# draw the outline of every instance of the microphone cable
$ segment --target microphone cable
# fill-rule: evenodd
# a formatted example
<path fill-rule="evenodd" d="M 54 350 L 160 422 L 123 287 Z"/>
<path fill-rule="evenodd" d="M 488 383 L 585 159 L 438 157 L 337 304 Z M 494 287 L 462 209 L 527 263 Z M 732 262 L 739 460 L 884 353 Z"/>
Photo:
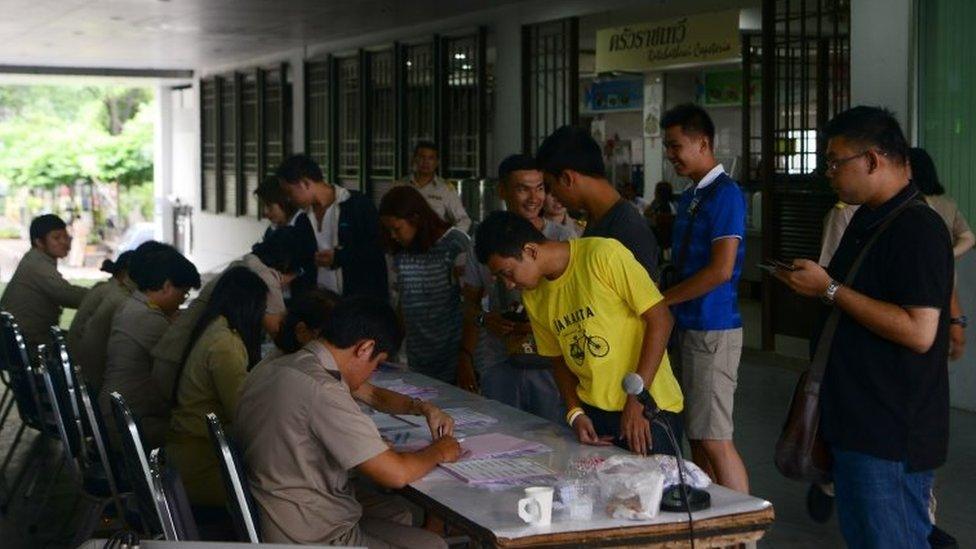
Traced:
<path fill-rule="evenodd" d="M 679 483 L 678 487 L 686 510 L 688 519 L 689 541 L 692 549 L 695 549 L 695 538 L 693 520 L 689 495 L 688 490 L 684 475 L 684 463 L 681 448 L 675 438 L 673 431 L 667 418 L 663 418 L 656 414 L 651 422 L 663 427 L 663 428 L 677 455 L 677 466 L 679 477 Z"/>

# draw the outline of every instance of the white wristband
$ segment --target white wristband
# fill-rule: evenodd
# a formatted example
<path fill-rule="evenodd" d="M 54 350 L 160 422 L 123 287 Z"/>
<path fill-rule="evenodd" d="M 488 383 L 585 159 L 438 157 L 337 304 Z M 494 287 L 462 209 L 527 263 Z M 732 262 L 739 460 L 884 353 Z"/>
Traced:
<path fill-rule="evenodd" d="M 586 414 L 585 413 L 582 409 L 573 412 L 569 417 L 567 421 L 568 425 L 573 428 L 574 421 L 579 417 Z"/>

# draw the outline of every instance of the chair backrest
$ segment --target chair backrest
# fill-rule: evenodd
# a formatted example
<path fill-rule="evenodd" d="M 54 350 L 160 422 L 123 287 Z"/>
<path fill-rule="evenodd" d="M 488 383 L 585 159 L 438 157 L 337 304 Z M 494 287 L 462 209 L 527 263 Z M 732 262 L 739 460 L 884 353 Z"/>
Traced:
<path fill-rule="evenodd" d="M 209 431 L 219 463 L 227 497 L 228 504 L 239 540 L 254 543 L 260 543 L 258 528 L 259 523 L 254 502 L 244 473 L 240 456 L 231 445 L 224 433 L 220 421 L 214 413 L 208 413 L 206 417 Z"/>
<path fill-rule="evenodd" d="M 77 459 L 77 449 L 80 442 L 76 436 L 73 440 L 70 431 L 71 415 L 65 411 L 61 404 L 60 398 L 47 363 L 48 347 L 44 344 L 40 344 L 37 349 L 38 362 L 33 371 L 38 378 L 38 383 L 46 395 L 46 399 L 51 407 L 57 434 L 61 441 L 64 449 L 63 457 L 75 474 L 80 472 Z"/>
<path fill-rule="evenodd" d="M 42 357 L 54 390 L 48 397 L 52 400 L 57 399 L 58 412 L 67 434 L 71 449 L 74 456 L 87 462 L 88 458 L 84 442 L 85 435 L 79 402 L 79 397 L 73 374 L 71 361 L 67 351 L 67 345 L 62 329 L 53 325 L 50 329 L 51 341 Z"/>
<path fill-rule="evenodd" d="M 150 471 L 148 458 L 144 449 L 142 433 L 135 417 L 125 402 L 124 398 L 117 392 L 111 392 L 110 397 L 113 415 L 122 445 L 124 469 L 128 480 L 136 497 L 140 517 L 143 523 L 144 530 L 148 533 L 154 535 L 164 534 L 164 521 L 153 493 L 153 482 Z"/>
<path fill-rule="evenodd" d="M 70 373 L 77 390 L 81 409 L 84 416 L 84 423 L 87 427 L 86 432 L 92 439 L 112 495 L 116 502 L 120 506 L 120 490 L 117 480 L 117 471 L 108 451 L 107 435 L 102 420 L 102 416 L 92 398 L 82 376 L 77 368 L 73 368 Z"/>
<path fill-rule="evenodd" d="M 5 311 L 0 311 L 0 331 L 2 331 L 2 348 L 5 366 L 10 377 L 10 385 L 13 392 L 19 415 L 27 425 L 37 430 L 44 431 L 45 425 L 41 418 L 41 408 L 38 390 L 31 370 L 31 366 L 26 343 L 15 318 L 9 313 Z"/>
<path fill-rule="evenodd" d="M 192 541 L 199 540 L 199 534 L 185 490 L 178 472 L 173 468 L 168 466 L 165 462 L 163 449 L 157 448 L 150 453 L 149 466 L 153 495 L 163 528 L 165 539 L 169 541 Z"/>

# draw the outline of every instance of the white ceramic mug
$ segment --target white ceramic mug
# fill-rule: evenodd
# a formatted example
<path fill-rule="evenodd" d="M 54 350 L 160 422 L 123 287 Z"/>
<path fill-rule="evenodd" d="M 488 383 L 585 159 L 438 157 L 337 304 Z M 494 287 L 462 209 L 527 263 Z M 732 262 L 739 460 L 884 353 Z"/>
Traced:
<path fill-rule="evenodd" d="M 525 497 L 519 500 L 518 505 L 518 513 L 520 518 L 527 523 L 534 525 L 546 526 L 551 523 L 553 495 L 554 489 L 551 487 L 531 487 L 524 490 Z"/>

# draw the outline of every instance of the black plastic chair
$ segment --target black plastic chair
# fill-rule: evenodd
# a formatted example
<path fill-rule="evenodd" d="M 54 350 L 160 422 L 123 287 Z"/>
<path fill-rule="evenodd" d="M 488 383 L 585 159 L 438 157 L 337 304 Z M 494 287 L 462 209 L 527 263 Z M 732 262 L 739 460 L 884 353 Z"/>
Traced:
<path fill-rule="evenodd" d="M 25 461 L 13 484 L 8 487 L 6 481 L 6 471 L 23 437 L 25 431 L 29 428 L 55 440 L 60 440 L 56 423 L 49 403 L 42 401 L 37 379 L 30 360 L 26 344 L 15 318 L 9 313 L 0 311 L 0 350 L 3 356 L 10 389 L 21 420 L 21 424 L 0 466 L 0 481 L 5 489 L 6 496 L 0 506 L 0 510 L 5 512 L 13 495 L 30 472 L 37 472 L 39 462 L 35 455 L 41 445 L 35 445 L 31 455 Z M 36 476 L 25 493 L 25 497 L 30 498 Z"/>
<path fill-rule="evenodd" d="M 160 502 L 156 500 L 153 490 L 153 481 L 150 471 L 149 462 L 144 448 L 141 430 L 136 419 L 119 392 L 111 392 L 110 397 L 112 410 L 122 447 L 125 475 L 134 494 L 144 533 L 150 536 L 166 535 L 165 514 Z"/>
<path fill-rule="evenodd" d="M 239 541 L 254 543 L 260 543 L 258 528 L 259 522 L 256 505 L 253 500 L 239 454 L 231 445 L 224 433 L 220 421 L 213 412 L 206 415 L 209 432 L 219 463 L 227 497 L 227 503 Z"/>
<path fill-rule="evenodd" d="M 152 490 L 157 509 L 159 510 L 165 538 L 169 541 L 194 541 L 200 539 L 197 527 L 185 490 L 178 472 L 166 464 L 163 449 L 158 448 L 151 451 L 149 462 L 149 473 L 152 480 Z"/>
<path fill-rule="evenodd" d="M 88 538 L 81 535 L 85 533 L 89 536 L 97 526 L 109 504 L 114 503 L 118 518 L 125 523 L 125 512 L 112 464 L 107 451 L 106 438 L 88 391 L 78 370 L 73 365 L 69 356 L 63 331 L 57 327 L 51 327 L 51 340 L 45 356 L 46 377 L 45 382 L 49 400 L 56 403 L 62 422 L 60 427 L 67 437 L 63 442 L 77 465 L 75 469 L 81 473 L 81 494 L 97 502 L 89 521 L 80 529 L 88 532 L 79 532 L 79 543 Z M 90 449 L 90 445 L 94 446 L 96 459 Z"/>

